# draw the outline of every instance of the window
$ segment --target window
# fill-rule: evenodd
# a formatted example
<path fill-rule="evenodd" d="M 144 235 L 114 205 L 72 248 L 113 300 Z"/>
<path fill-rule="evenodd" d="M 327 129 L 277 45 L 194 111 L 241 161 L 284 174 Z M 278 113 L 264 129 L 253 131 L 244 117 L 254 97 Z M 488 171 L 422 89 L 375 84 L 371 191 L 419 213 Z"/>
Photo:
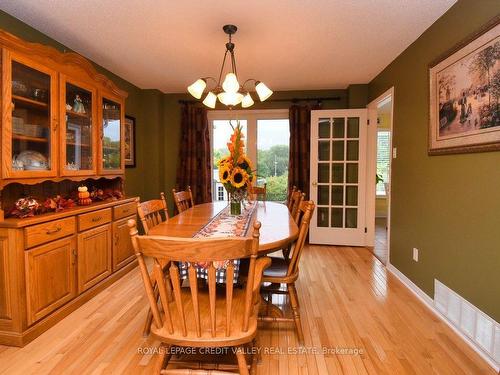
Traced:
<path fill-rule="evenodd" d="M 225 200 L 224 195 L 224 187 L 222 186 L 217 186 L 217 199 L 218 201 L 222 201 Z"/>
<path fill-rule="evenodd" d="M 217 165 L 218 160 L 228 154 L 227 143 L 232 132 L 232 125 L 237 124 L 235 119 L 239 119 L 245 138 L 245 146 L 248 157 L 252 160 L 257 171 L 257 186 L 267 185 L 267 200 L 286 201 L 287 194 L 289 135 L 289 129 L 288 110 L 238 110 L 236 111 L 209 111 L 208 118 L 211 125 L 213 182 L 213 200 L 221 200 L 221 190 L 224 197 L 227 193 L 219 180 Z"/>
<path fill-rule="evenodd" d="M 390 138 L 391 132 L 388 130 L 378 130 L 377 135 L 377 174 L 383 181 L 378 182 L 376 186 L 376 196 L 386 196 L 387 192 L 384 184 L 389 183 L 390 172 L 389 174 L 390 162 L 391 151 L 390 149 L 391 145 Z"/>

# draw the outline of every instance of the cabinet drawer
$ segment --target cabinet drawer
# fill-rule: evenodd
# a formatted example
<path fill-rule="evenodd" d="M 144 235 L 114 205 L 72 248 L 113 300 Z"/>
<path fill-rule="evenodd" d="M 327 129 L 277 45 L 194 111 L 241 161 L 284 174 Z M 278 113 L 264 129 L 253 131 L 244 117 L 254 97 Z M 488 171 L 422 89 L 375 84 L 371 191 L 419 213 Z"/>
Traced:
<path fill-rule="evenodd" d="M 136 214 L 137 209 L 137 205 L 135 202 L 131 202 L 122 205 L 116 206 L 113 208 L 113 212 L 114 220 L 116 220 L 129 216 Z"/>
<path fill-rule="evenodd" d="M 95 227 L 107 223 L 111 222 L 111 208 L 107 208 L 109 209 L 105 209 L 89 213 L 83 214 L 78 216 L 78 230 L 81 231 Z"/>
<path fill-rule="evenodd" d="M 25 240 L 26 248 L 30 248 L 34 246 L 49 242 L 75 233 L 75 216 L 40 224 L 31 226 L 25 228 Z"/>

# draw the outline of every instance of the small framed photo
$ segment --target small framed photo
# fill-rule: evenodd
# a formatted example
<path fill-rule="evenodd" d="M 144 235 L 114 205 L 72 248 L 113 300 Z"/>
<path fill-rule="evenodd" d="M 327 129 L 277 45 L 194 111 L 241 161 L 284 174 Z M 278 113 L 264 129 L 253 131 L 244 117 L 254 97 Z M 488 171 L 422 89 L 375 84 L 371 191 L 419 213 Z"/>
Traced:
<path fill-rule="evenodd" d="M 500 17 L 496 17 L 482 29 L 455 47 L 429 67 L 430 95 L 429 155 L 477 152 L 500 150 Z"/>
<path fill-rule="evenodd" d="M 125 127 L 124 131 L 125 135 L 124 137 L 125 159 L 125 166 L 128 168 L 132 168 L 136 167 L 136 149 L 135 144 L 136 140 L 135 137 L 136 133 L 135 131 L 136 125 L 136 121 L 134 117 L 126 115 L 125 118 Z"/>

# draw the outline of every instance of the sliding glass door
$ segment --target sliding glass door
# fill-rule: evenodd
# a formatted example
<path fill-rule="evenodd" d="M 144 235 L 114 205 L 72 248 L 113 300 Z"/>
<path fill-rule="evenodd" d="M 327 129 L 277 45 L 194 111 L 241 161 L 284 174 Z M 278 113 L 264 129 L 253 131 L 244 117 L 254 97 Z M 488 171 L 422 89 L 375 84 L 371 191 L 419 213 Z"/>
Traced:
<path fill-rule="evenodd" d="M 208 116 L 211 129 L 213 164 L 212 192 L 214 201 L 221 200 L 227 200 L 227 193 L 219 180 L 217 162 L 224 156 L 228 154 L 227 144 L 232 132 L 231 125 L 235 126 L 238 120 L 243 127 L 245 138 L 246 153 L 252 161 L 257 172 L 257 179 L 254 184 L 258 186 L 267 185 L 267 200 L 280 201 L 286 201 L 287 191 L 289 144 L 289 129 L 288 110 L 241 110 L 239 111 L 210 111 Z"/>

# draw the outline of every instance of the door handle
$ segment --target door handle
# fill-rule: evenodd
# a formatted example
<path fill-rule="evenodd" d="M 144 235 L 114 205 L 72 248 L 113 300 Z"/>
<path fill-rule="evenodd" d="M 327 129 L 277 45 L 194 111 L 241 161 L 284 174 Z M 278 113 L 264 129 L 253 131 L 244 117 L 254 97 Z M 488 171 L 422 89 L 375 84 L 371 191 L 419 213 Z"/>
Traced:
<path fill-rule="evenodd" d="M 315 180 L 313 183 L 312 181 L 312 186 L 315 187 L 317 187 L 317 183 Z"/>

